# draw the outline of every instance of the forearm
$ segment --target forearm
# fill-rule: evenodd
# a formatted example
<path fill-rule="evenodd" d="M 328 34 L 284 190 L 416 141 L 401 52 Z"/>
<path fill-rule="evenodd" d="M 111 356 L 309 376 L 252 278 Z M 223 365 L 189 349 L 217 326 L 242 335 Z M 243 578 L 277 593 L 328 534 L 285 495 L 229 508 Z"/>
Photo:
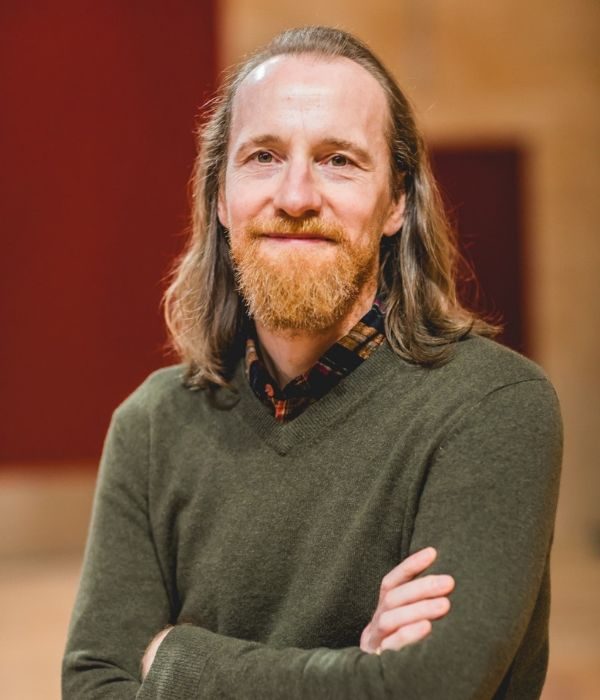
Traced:
<path fill-rule="evenodd" d="M 358 647 L 344 650 L 284 648 L 280 649 L 253 642 L 226 637 L 198 627 L 183 625 L 174 628 L 160 646 L 152 667 L 139 694 L 140 699 L 174 700 L 184 698 L 238 698 L 263 700 L 282 698 L 290 699 L 379 698 L 386 697 L 381 675 L 381 657 L 362 653 Z"/>
<path fill-rule="evenodd" d="M 380 700 L 390 697 L 409 700 L 425 700 L 442 697 L 446 700 L 490 700 L 506 669 L 493 659 L 486 659 L 487 668 L 473 669 L 478 663 L 477 654 L 465 657 L 465 649 L 460 644 L 450 647 L 448 637 L 435 635 L 435 629 L 430 638 L 399 651 L 387 651 L 380 655 L 364 653 L 357 647 L 338 650 L 318 649 L 275 648 L 253 642 L 225 637 L 200 628 L 185 625 L 174 628 L 163 642 L 137 697 L 141 700 L 192 700 L 225 698 L 236 700 Z"/>

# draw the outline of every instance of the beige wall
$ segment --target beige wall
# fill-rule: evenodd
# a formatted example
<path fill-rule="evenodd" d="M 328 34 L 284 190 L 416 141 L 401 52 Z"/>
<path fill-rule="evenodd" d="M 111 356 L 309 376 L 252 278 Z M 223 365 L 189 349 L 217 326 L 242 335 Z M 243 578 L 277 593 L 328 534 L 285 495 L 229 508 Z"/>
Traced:
<path fill-rule="evenodd" d="M 558 0 L 554 2 L 505 0 L 476 3 L 471 0 L 306 0 L 225 0 L 222 4 L 222 66 L 228 65 L 284 27 L 319 23 L 337 25 L 354 32 L 371 44 L 395 73 L 413 102 L 429 141 L 512 140 L 523 144 L 528 154 L 527 248 L 530 307 L 529 320 L 534 356 L 554 381 L 562 401 L 566 435 L 564 472 L 556 543 L 590 545 L 590 528 L 599 526 L 598 496 L 600 492 L 600 387 L 598 306 L 600 255 L 600 196 L 593 196 L 600 183 L 599 137 L 600 75 L 600 3 L 595 0 Z"/>

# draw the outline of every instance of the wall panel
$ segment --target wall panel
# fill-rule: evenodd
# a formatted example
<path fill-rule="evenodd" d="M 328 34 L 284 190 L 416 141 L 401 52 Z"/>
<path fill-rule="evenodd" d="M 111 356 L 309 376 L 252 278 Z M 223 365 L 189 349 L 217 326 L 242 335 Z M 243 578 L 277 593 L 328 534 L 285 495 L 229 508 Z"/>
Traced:
<path fill-rule="evenodd" d="M 0 11 L 0 77 L 3 99 L 0 121 L 2 240 L 0 311 L 0 392 L 2 407 L 0 426 L 0 464 L 53 460 L 77 460 L 98 455 L 112 409 L 153 369 L 165 363 L 163 330 L 159 310 L 161 282 L 173 254 L 179 249 L 187 215 L 186 183 L 194 156 L 193 127 L 197 107 L 210 92 L 215 81 L 215 9 L 212 0 L 193 1 L 97 2 L 35 0 L 3 2 Z"/>

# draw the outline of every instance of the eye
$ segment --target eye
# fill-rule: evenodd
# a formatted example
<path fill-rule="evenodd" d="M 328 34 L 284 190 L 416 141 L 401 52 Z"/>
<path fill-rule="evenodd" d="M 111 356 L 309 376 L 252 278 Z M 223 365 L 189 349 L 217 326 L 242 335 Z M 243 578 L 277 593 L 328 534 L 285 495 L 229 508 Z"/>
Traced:
<path fill-rule="evenodd" d="M 256 153 L 254 157 L 258 163 L 271 163 L 273 159 L 273 156 L 270 152 L 266 151 L 261 151 L 257 153 Z"/>
<path fill-rule="evenodd" d="M 346 156 L 339 154 L 334 154 L 330 159 L 330 163 L 335 167 L 343 167 L 350 164 L 350 160 Z"/>

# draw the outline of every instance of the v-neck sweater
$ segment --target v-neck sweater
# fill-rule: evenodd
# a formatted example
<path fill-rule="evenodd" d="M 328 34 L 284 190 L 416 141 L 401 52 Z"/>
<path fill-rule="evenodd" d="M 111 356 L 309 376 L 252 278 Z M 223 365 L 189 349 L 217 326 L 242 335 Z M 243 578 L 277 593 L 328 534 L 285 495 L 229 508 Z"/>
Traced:
<path fill-rule="evenodd" d="M 542 371 L 533 363 L 491 341 L 473 337 L 456 344 L 454 358 L 441 368 L 427 369 L 404 362 L 384 343 L 371 357 L 292 422 L 279 424 L 251 391 L 240 363 L 230 390 L 192 391 L 181 385 L 182 367 L 165 368 L 152 376 L 115 411 L 102 458 L 80 588 L 73 613 L 63 667 L 63 700 L 86 698 L 193 699 L 200 698 L 281 699 L 526 699 L 539 697 L 548 661 L 549 559 L 558 488 L 562 438 L 557 396 Z M 361 652 L 358 637 L 375 610 L 381 578 L 405 557 L 424 546 L 435 546 L 439 557 L 426 573 L 450 573 L 456 580 L 450 613 L 433 623 L 431 635 L 416 644 L 377 655 Z M 162 643 L 147 678 L 141 684 L 138 665 L 149 640 L 167 624 L 176 624 Z"/>

